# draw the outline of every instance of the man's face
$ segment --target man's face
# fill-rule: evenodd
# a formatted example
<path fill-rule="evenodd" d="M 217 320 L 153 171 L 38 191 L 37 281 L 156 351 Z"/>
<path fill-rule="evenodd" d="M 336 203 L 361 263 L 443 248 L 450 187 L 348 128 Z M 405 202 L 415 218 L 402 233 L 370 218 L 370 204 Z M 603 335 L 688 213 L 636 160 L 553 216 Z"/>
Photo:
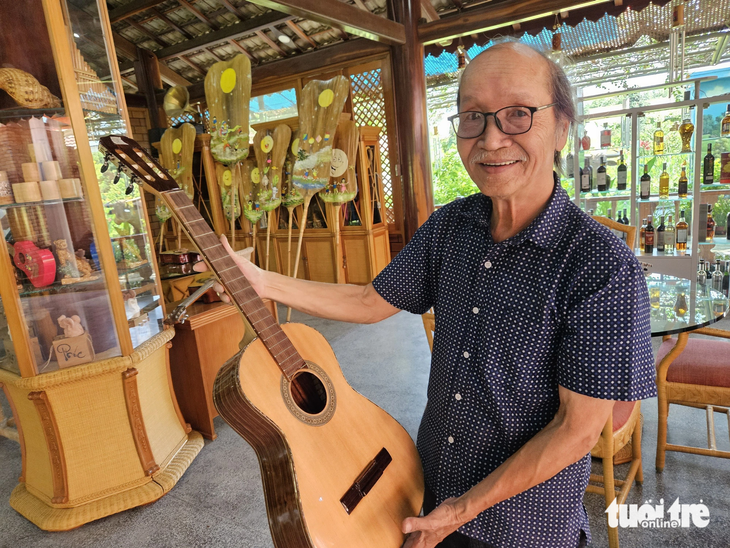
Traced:
<path fill-rule="evenodd" d="M 534 112 L 532 127 L 528 132 L 520 135 L 506 135 L 497 128 L 493 116 L 488 118 L 486 130 L 481 136 L 469 139 L 457 138 L 458 151 L 468 173 L 483 194 L 494 197 L 526 196 L 535 185 L 552 185 L 552 174 L 554 152 L 563 148 L 567 139 L 568 122 L 557 122 L 554 107 Z M 544 59 L 524 46 L 496 46 L 494 50 L 477 58 L 469 65 L 462 78 L 460 90 L 460 111 L 494 112 L 504 107 L 513 106 L 539 107 L 553 102 L 550 90 L 548 67 Z"/>

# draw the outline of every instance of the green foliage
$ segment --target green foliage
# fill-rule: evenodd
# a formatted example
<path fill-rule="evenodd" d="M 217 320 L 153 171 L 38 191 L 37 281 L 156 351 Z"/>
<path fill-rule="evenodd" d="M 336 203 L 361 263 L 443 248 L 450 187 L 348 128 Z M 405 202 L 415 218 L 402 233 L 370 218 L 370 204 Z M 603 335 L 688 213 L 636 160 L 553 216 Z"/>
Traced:
<path fill-rule="evenodd" d="M 434 168 L 433 175 L 434 203 L 438 205 L 443 205 L 450 202 L 459 197 L 465 197 L 480 191 L 469 176 L 465 169 L 455 146 L 448 148 L 443 145 L 448 145 L 449 141 L 445 141 L 442 145 L 443 155 L 439 165 Z"/>

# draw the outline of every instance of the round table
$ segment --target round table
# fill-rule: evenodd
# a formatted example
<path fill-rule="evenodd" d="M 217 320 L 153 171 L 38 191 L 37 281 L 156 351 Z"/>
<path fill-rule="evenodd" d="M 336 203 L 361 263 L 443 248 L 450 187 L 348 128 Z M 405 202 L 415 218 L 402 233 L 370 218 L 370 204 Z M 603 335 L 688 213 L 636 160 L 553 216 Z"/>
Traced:
<path fill-rule="evenodd" d="M 660 274 L 652 274 L 645 276 L 650 298 L 651 330 L 652 336 L 662 336 L 665 341 L 670 339 L 670 335 L 677 334 L 676 343 L 657 366 L 658 412 L 659 416 L 657 438 L 656 470 L 663 470 L 665 462 L 665 451 L 670 450 L 687 452 L 683 446 L 667 445 L 667 418 L 669 405 L 667 391 L 667 372 L 671 364 L 682 352 L 686 346 L 689 332 L 694 331 L 705 334 L 713 334 L 711 329 L 701 329 L 724 318 L 728 311 L 729 301 L 721 292 L 712 289 L 711 280 L 703 285 L 694 280 L 673 277 Z M 704 454 L 704 450 L 690 451 Z"/>

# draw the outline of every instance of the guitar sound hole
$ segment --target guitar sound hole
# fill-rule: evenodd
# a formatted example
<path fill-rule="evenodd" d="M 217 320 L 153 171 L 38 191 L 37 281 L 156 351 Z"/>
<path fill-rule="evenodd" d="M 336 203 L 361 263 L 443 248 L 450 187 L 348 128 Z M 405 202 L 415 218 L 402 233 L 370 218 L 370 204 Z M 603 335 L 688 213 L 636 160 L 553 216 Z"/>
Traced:
<path fill-rule="evenodd" d="M 325 408 L 327 404 L 327 391 L 321 380 L 315 375 L 306 371 L 300 371 L 291 382 L 291 393 L 294 403 L 304 412 L 311 415 L 316 415 L 322 412 Z"/>

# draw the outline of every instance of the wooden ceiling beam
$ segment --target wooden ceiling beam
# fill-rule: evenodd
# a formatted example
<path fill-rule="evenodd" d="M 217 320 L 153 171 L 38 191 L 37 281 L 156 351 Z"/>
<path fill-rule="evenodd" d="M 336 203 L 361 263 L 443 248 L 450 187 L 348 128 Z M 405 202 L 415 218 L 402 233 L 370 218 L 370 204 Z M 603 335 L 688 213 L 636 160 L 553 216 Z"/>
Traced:
<path fill-rule="evenodd" d="M 255 34 L 283 57 L 287 57 L 287 53 L 273 40 L 266 35 L 264 31 L 257 31 Z"/>
<path fill-rule="evenodd" d="M 282 16 L 282 14 L 275 12 L 270 12 L 263 15 L 234 24 L 202 35 L 187 41 L 164 48 L 156 53 L 160 60 L 165 60 L 219 44 L 226 42 L 241 36 L 245 36 L 267 28 L 273 25 L 283 24 L 288 20 L 292 19 L 292 16 Z"/>
<path fill-rule="evenodd" d="M 391 45 L 405 44 L 405 30 L 402 24 L 397 23 L 389 19 L 372 14 L 352 5 L 343 3 L 337 0 L 249 0 L 251 3 L 284 13 L 328 25 L 342 30 L 347 33 Z"/>
<path fill-rule="evenodd" d="M 229 40 L 228 44 L 230 44 L 236 48 L 242 53 L 246 55 L 252 62 L 257 63 L 258 61 L 249 51 L 238 42 L 235 40 Z"/>
<path fill-rule="evenodd" d="M 159 45 L 166 48 L 169 44 L 163 41 L 156 35 L 150 31 L 140 24 L 129 18 L 125 22 L 134 28 L 154 41 Z"/>
<path fill-rule="evenodd" d="M 109 11 L 109 17 L 111 24 L 120 21 L 138 13 L 142 12 L 152 7 L 154 7 L 164 2 L 166 0 L 134 0 L 124 5 Z"/>
<path fill-rule="evenodd" d="M 430 0 L 421 0 L 421 14 L 424 19 L 428 22 L 439 20 L 440 18 L 434 7 Z"/>
<path fill-rule="evenodd" d="M 116 51 L 120 53 L 131 60 L 131 69 L 134 70 L 134 62 L 137 58 L 136 46 L 131 42 L 113 30 L 113 39 Z M 160 75 L 163 81 L 169 85 L 180 85 L 187 86 L 191 84 L 189 81 L 162 63 L 159 64 Z M 119 71 L 128 70 L 123 64 Z"/>
<path fill-rule="evenodd" d="M 218 30 L 219 26 L 190 3 L 186 0 L 177 0 L 181 6 L 185 8 L 193 14 L 197 18 L 203 23 L 213 30 Z"/>
<path fill-rule="evenodd" d="M 460 15 L 441 19 L 419 26 L 419 40 L 426 45 L 463 36 L 489 31 L 494 29 L 537 18 L 553 15 L 566 10 L 573 10 L 609 2 L 613 0 L 553 0 L 549 2 L 542 0 L 508 0 L 495 5 L 487 5 L 471 10 L 464 10 Z"/>
<path fill-rule="evenodd" d="M 229 0 L 220 0 L 224 7 L 234 15 L 240 19 L 243 20 L 247 19 L 248 17 L 231 3 Z"/>
<path fill-rule="evenodd" d="M 167 25 L 189 39 L 193 39 L 193 35 L 175 23 L 171 20 L 163 13 L 155 8 L 150 8 L 149 12 L 154 14 L 156 18 L 158 18 L 162 21 Z"/>
<path fill-rule="evenodd" d="M 317 48 L 317 43 L 312 39 L 292 20 L 286 22 L 287 26 L 299 37 L 303 40 L 309 43 L 313 48 Z"/>
<path fill-rule="evenodd" d="M 206 72 L 195 63 L 190 60 L 184 56 L 179 56 L 179 59 L 184 62 L 193 69 L 200 74 L 200 75 L 205 76 Z"/>

